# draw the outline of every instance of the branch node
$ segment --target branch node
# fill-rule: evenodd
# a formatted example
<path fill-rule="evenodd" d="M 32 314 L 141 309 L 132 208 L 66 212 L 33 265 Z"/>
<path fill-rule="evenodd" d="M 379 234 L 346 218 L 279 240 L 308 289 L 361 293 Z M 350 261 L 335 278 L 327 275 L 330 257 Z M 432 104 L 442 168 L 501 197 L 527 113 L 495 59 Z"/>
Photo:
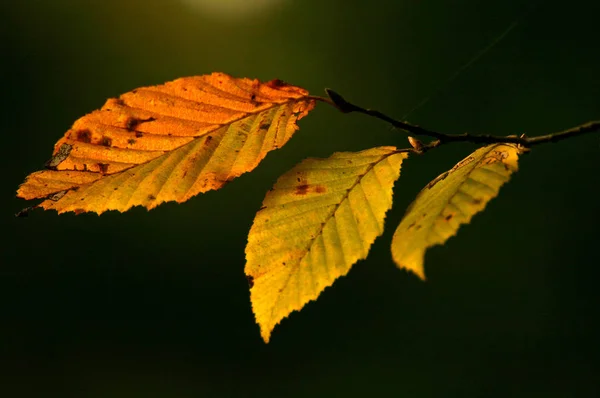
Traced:
<path fill-rule="evenodd" d="M 331 89 L 327 88 L 326 87 L 325 91 L 333 103 L 336 108 L 343 113 L 348 113 L 356 111 L 361 111 L 362 109 L 353 104 L 352 104 L 347 101 L 338 93 Z"/>

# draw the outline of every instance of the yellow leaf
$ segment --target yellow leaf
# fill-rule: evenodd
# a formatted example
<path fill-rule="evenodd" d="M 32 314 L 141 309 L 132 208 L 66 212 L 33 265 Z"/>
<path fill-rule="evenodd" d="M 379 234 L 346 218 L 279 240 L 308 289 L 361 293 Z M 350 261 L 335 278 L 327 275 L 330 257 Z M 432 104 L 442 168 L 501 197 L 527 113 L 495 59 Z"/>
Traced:
<path fill-rule="evenodd" d="M 260 325 L 262 338 L 268 342 L 272 330 L 279 321 L 295 310 L 300 310 L 309 300 L 315 300 L 323 289 L 331 285 L 335 279 L 346 274 L 355 262 L 366 257 L 373 242 L 383 231 L 385 214 L 392 204 L 392 187 L 400 173 L 401 163 L 408 153 L 400 153 L 393 147 L 380 147 L 354 153 L 337 153 L 326 159 L 307 159 L 279 178 L 273 189 L 268 192 L 250 230 L 246 250 L 246 264 L 245 271 L 251 286 L 251 299 L 256 321 Z"/>
<path fill-rule="evenodd" d="M 102 213 L 107 210 L 125 211 L 133 206 L 140 205 L 150 209 L 166 201 L 182 202 L 201 192 L 218 189 L 236 177 L 255 168 L 269 151 L 279 148 L 287 142 L 298 128 L 296 122 L 314 108 L 315 102 L 304 89 L 276 80 L 263 83 L 245 78 L 237 79 L 222 73 L 178 79 L 159 86 L 139 88 L 114 99 L 109 99 L 102 108 L 79 119 L 55 146 L 53 156 L 46 165 L 48 169 L 32 173 L 19 188 L 18 196 L 25 199 L 46 198 L 39 206 L 45 209 L 54 209 L 61 213 L 69 211 Z"/>
<path fill-rule="evenodd" d="M 493 144 L 477 150 L 446 172 L 436 178 L 425 187 L 410 206 L 394 234 L 392 242 L 392 256 L 398 266 L 412 271 L 420 277 L 425 278 L 423 265 L 426 248 L 445 243 L 447 239 L 455 235 L 461 224 L 469 223 L 473 215 L 483 210 L 487 203 L 498 194 L 500 187 L 509 180 L 511 174 L 518 169 L 517 161 L 521 151 L 515 144 Z"/>

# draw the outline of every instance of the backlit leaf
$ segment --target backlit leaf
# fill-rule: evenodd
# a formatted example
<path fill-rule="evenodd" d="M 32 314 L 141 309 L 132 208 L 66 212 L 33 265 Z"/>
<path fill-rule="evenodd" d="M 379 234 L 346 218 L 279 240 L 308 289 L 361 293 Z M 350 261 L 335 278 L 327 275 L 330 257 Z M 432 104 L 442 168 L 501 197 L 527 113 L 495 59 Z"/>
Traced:
<path fill-rule="evenodd" d="M 246 252 L 247 263 L 245 270 L 251 286 L 251 299 L 256 321 L 260 325 L 262 338 L 268 342 L 272 330 L 282 319 L 295 310 L 300 310 L 309 300 L 315 300 L 323 289 L 331 285 L 335 279 L 346 274 L 354 263 L 366 257 L 373 242 L 383 231 L 385 214 L 392 204 L 392 187 L 400 173 L 401 164 L 407 153 L 399 152 L 393 147 L 380 147 L 354 153 L 337 153 L 326 159 L 307 159 L 279 178 L 273 189 L 268 192 L 250 230 Z"/>
<path fill-rule="evenodd" d="M 509 180 L 511 174 L 518 169 L 517 161 L 521 150 L 514 144 L 493 144 L 477 150 L 446 172 L 436 178 L 423 189 L 409 208 L 394 234 L 391 248 L 394 261 L 399 266 L 415 272 L 421 278 L 425 278 L 423 265 L 425 252 L 431 246 L 445 243 L 447 239 L 455 235 L 461 224 L 469 223 L 473 215 L 483 210 L 488 202 L 497 195 L 501 186 Z"/>
<path fill-rule="evenodd" d="M 18 196 L 25 199 L 45 198 L 39 206 L 45 209 L 55 209 L 60 213 L 69 211 L 102 213 L 107 210 L 125 211 L 138 204 L 150 209 L 166 201 L 182 202 L 201 192 L 218 189 L 236 177 L 255 168 L 269 151 L 279 148 L 287 142 L 298 128 L 296 122 L 314 108 L 315 103 L 304 89 L 275 80 L 264 83 L 244 78 L 239 79 L 220 73 L 209 75 L 183 78 L 157 86 L 140 88 L 122 95 L 117 99 L 109 99 L 102 108 L 79 119 L 56 144 L 52 158 L 46 164 L 47 169 L 30 174 L 18 190 Z"/>

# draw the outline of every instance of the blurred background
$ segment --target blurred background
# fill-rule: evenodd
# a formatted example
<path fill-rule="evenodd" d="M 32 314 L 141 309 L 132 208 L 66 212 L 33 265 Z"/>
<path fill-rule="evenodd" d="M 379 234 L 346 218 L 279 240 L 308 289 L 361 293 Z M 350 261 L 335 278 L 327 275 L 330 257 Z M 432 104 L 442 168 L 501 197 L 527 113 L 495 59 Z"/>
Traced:
<path fill-rule="evenodd" d="M 300 123 L 301 129 L 286 147 L 271 153 L 253 173 L 244 175 L 220 191 L 200 195 L 183 204 L 168 203 L 150 212 L 138 207 L 126 213 L 62 215 L 37 210 L 24 220 L 12 215 L 30 204 L 14 197 L 17 186 L 50 157 L 53 145 L 77 118 L 102 106 L 106 99 L 138 87 L 215 71 L 264 80 L 279 78 L 320 95 L 329 86 L 350 100 L 399 118 L 425 98 L 432 98 L 407 116 L 410 122 L 448 133 L 547 134 L 600 118 L 600 54 L 598 50 L 600 2 L 545 2 L 470 0 L 371 0 L 365 3 L 342 0 L 40 0 L 0 1 L 1 90 L 0 125 L 4 148 L 1 158 L 0 217 L 3 234 L 0 244 L 0 395 L 5 397 L 38 396 L 108 397 L 367 396 L 440 397 L 589 397 L 598 393 L 600 368 L 598 278 L 600 133 L 536 148 L 521 161 L 520 170 L 488 207 L 444 246 L 429 250 L 426 260 L 427 283 L 395 267 L 389 251 L 390 238 L 408 204 L 425 184 L 475 149 L 470 145 L 448 146 L 405 162 L 385 234 L 376 241 L 370 255 L 319 297 L 276 327 L 270 344 L 263 344 L 253 318 L 243 269 L 246 235 L 265 194 L 279 176 L 305 157 L 325 157 L 336 151 L 353 151 L 380 145 L 408 146 L 405 135 L 374 119 L 354 114 L 344 115 L 322 104 Z M 510 33 L 447 85 L 445 81 L 516 21 Z"/>

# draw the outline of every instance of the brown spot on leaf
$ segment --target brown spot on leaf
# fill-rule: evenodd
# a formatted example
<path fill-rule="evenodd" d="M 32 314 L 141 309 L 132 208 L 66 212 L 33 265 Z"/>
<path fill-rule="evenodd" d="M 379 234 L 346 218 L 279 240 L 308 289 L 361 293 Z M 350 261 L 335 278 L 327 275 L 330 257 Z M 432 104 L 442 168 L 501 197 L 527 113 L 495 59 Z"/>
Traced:
<path fill-rule="evenodd" d="M 56 167 L 68 157 L 72 149 L 72 146 L 68 144 L 62 144 L 55 155 L 48 161 L 45 163 L 46 168 L 51 169 L 56 169 Z"/>
<path fill-rule="evenodd" d="M 103 136 L 100 142 L 101 145 L 104 146 L 108 147 L 112 146 L 112 139 L 108 137 L 104 136 Z"/>
<path fill-rule="evenodd" d="M 129 131 L 133 131 L 137 125 L 138 123 L 139 125 L 138 119 L 132 118 L 128 118 L 125 123 L 125 128 Z"/>
<path fill-rule="evenodd" d="M 446 221 L 448 221 L 452 219 L 453 218 L 453 214 L 448 214 L 445 218 Z"/>
<path fill-rule="evenodd" d="M 75 215 L 79 215 L 85 212 L 85 210 L 81 208 L 78 208 L 73 210 L 75 214 Z"/>
<path fill-rule="evenodd" d="M 470 163 L 476 159 L 472 156 L 470 156 L 466 158 L 457 163 L 450 171 L 451 172 L 457 170 L 457 169 L 466 165 Z M 448 173 L 447 171 L 446 173 Z M 445 176 L 444 177 L 445 179 Z"/>
<path fill-rule="evenodd" d="M 417 221 L 412 222 L 407 228 L 408 229 L 410 229 L 415 226 L 416 222 Z"/>
<path fill-rule="evenodd" d="M 327 191 L 326 187 L 321 185 L 317 185 L 315 188 L 315 191 L 318 193 L 323 193 Z"/>
<path fill-rule="evenodd" d="M 130 131 L 132 131 L 136 129 L 139 124 L 156 120 L 154 117 L 150 117 L 145 119 L 141 119 L 133 117 L 129 117 L 125 123 L 125 128 Z"/>
<path fill-rule="evenodd" d="M 147 199 L 151 201 L 156 200 L 156 197 L 154 195 L 150 194 L 147 196 Z"/>
<path fill-rule="evenodd" d="M 214 137 L 210 136 L 210 135 L 205 138 L 204 145 L 208 146 L 212 140 L 213 138 Z"/>
<path fill-rule="evenodd" d="M 48 196 L 47 199 L 53 201 L 57 201 L 61 199 L 68 191 L 69 190 L 65 190 L 54 193 Z"/>
<path fill-rule="evenodd" d="M 254 285 L 254 278 L 251 276 L 247 275 L 246 278 L 249 286 L 251 289 Z"/>
<path fill-rule="evenodd" d="M 140 138 L 143 137 L 143 133 L 139 131 L 136 131 L 135 134 L 136 138 Z"/>
<path fill-rule="evenodd" d="M 284 86 L 285 86 L 289 85 L 282 80 L 278 79 L 274 79 L 265 83 L 266 86 L 272 88 L 278 88 Z"/>
<path fill-rule="evenodd" d="M 78 141 L 86 143 L 90 143 L 91 141 L 91 137 L 92 135 L 90 130 L 88 129 L 81 129 L 83 130 L 79 130 L 75 133 L 76 137 L 75 139 Z"/>
<path fill-rule="evenodd" d="M 474 198 L 472 201 L 473 204 L 478 205 L 482 203 L 482 199 L 480 198 Z"/>
<path fill-rule="evenodd" d="M 268 130 L 270 128 L 271 124 L 272 123 L 262 123 L 259 128 L 259 129 L 264 130 Z"/>
<path fill-rule="evenodd" d="M 297 181 L 301 183 L 302 184 L 307 184 L 308 182 L 306 176 L 306 172 L 304 172 L 300 171 L 296 173 L 297 175 Z"/>
<path fill-rule="evenodd" d="M 102 174 L 106 174 L 108 172 L 109 164 L 105 163 L 97 163 L 99 170 Z"/>
<path fill-rule="evenodd" d="M 304 184 L 297 186 L 295 192 L 296 195 L 306 195 L 309 189 L 309 185 L 307 184 Z"/>
<path fill-rule="evenodd" d="M 433 186 L 439 182 L 445 179 L 449 174 L 448 170 L 447 172 L 443 173 L 427 184 L 426 189 L 430 189 L 434 187 Z M 458 164 L 454 167 L 457 168 Z"/>
<path fill-rule="evenodd" d="M 134 145 L 136 142 L 136 140 L 132 138 L 131 139 L 127 139 L 129 140 L 127 141 L 129 145 Z"/>
<path fill-rule="evenodd" d="M 256 100 L 258 90 L 259 90 L 260 85 L 260 81 L 256 79 L 255 79 L 252 84 L 250 99 L 250 101 L 254 106 L 258 106 L 258 104 Z"/>

